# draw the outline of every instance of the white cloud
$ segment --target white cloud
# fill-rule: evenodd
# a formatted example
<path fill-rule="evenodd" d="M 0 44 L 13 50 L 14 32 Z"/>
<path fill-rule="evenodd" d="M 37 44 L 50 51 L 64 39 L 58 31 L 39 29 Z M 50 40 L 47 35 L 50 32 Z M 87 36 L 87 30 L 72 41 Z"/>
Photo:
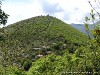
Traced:
<path fill-rule="evenodd" d="M 63 12 L 58 12 L 54 13 L 54 16 L 60 19 L 64 18 L 65 13 L 62 11 Z"/>
<path fill-rule="evenodd" d="M 53 16 L 57 17 L 62 20 L 68 23 L 83 23 L 84 18 L 83 20 L 83 18 L 87 15 L 86 14 L 90 12 L 91 8 L 88 2 L 88 0 L 30 0 L 30 2 L 28 3 L 22 2 L 24 3 L 20 2 L 22 3 L 18 2 L 20 3 L 16 2 L 18 3 L 14 2 L 16 3 L 12 2 L 13 3 L 5 1 L 2 6 L 2 9 L 4 9 L 4 11 L 10 15 L 8 22 L 8 24 L 9 24 L 25 19 L 36 16 L 41 15 L 49 14 Z M 46 9 L 46 8 L 50 8 L 51 9 Z M 43 9 L 45 8 L 46 10 Z M 94 0 L 90 0 L 92 1 Z"/>
<path fill-rule="evenodd" d="M 2 8 L 6 13 L 10 15 L 8 20 L 8 24 L 10 24 L 18 21 L 32 17 L 40 15 L 43 15 L 44 14 L 42 9 L 40 5 L 36 2 L 28 4 L 26 3 L 7 3 L 3 4 Z"/>

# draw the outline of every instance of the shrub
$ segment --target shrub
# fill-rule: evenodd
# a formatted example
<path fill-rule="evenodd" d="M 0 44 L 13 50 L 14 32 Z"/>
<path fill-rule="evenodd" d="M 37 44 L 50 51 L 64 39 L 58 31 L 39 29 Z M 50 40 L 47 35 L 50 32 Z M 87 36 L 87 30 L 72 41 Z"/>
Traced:
<path fill-rule="evenodd" d="M 28 71 L 30 68 L 32 64 L 32 61 L 30 60 L 28 60 L 24 62 L 23 66 L 25 71 Z"/>

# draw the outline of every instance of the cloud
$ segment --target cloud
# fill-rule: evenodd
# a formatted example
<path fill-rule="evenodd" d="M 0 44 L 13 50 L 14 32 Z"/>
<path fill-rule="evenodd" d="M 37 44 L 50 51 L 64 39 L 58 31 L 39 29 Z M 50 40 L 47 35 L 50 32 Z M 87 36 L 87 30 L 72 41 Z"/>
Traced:
<path fill-rule="evenodd" d="M 43 11 L 40 5 L 36 2 L 34 2 L 30 3 L 26 4 L 28 3 L 5 3 L 2 5 L 2 9 L 8 14 L 10 15 L 8 20 L 8 24 L 10 24 L 18 21 L 32 17 L 40 15 L 44 15 Z"/>
<path fill-rule="evenodd" d="M 3 3 L 7 3 L 5 2 L 10 3 L 30 3 L 34 1 L 32 0 L 2 0 Z"/>
<path fill-rule="evenodd" d="M 22 0 L 23 1 L 17 0 L 18 1 L 14 0 L 12 1 L 10 0 L 6 0 L 3 2 L 2 9 L 4 9 L 4 11 L 10 15 L 8 22 L 8 24 L 9 24 L 25 19 L 36 16 L 41 15 L 45 15 L 50 14 L 48 15 L 54 16 L 66 22 L 67 23 L 83 23 L 84 21 L 85 16 L 89 14 L 87 13 L 90 13 L 91 9 L 90 5 L 88 4 L 88 0 L 24 0 L 26 1 Z"/>
<path fill-rule="evenodd" d="M 41 2 L 42 7 L 44 12 L 48 14 L 56 14 L 54 13 L 59 12 L 63 11 L 63 10 L 58 3 L 55 3 L 53 4 L 45 0 Z"/>

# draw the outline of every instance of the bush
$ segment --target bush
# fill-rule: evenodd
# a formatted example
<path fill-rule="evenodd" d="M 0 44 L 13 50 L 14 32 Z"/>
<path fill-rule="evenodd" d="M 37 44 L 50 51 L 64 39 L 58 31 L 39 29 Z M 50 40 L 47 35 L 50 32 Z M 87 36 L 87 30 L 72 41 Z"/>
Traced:
<path fill-rule="evenodd" d="M 23 66 L 25 71 L 28 71 L 30 68 L 32 64 L 32 61 L 30 60 L 28 60 L 24 62 Z"/>

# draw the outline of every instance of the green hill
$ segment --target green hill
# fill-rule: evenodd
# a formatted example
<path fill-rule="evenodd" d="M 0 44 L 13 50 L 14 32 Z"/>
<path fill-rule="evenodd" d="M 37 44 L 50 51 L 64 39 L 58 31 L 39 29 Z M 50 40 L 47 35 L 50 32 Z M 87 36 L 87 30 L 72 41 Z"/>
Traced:
<path fill-rule="evenodd" d="M 72 53 L 81 45 L 85 45 L 88 39 L 88 37 L 84 34 L 67 24 L 60 20 L 54 17 L 50 16 L 38 16 L 36 17 L 35 17 L 18 22 L 8 26 L 0 29 L 0 47 L 1 45 L 0 49 L 3 55 L 4 52 L 8 57 L 4 58 L 3 56 L 4 59 L 8 58 L 8 59 L 10 58 L 9 62 L 10 61 L 12 62 L 11 65 L 17 62 L 17 64 L 22 66 L 24 62 L 24 61 L 28 59 L 32 61 L 36 59 L 37 59 L 36 55 L 47 55 L 49 50 L 49 52 L 51 52 L 56 53 L 54 54 L 59 55 L 63 54 L 66 49 L 71 53 Z M 9 64 L 8 62 L 7 64 Z"/>
<path fill-rule="evenodd" d="M 30 43 L 34 42 L 36 45 L 37 39 L 39 43 L 40 42 L 42 41 L 43 42 L 46 41 L 49 42 L 56 40 L 54 41 L 58 41 L 57 39 L 63 38 L 67 40 L 65 41 L 69 41 L 73 43 L 83 43 L 83 41 L 87 39 L 87 36 L 83 34 L 79 31 L 70 26 L 62 21 L 56 18 L 49 16 L 37 16 L 39 17 L 35 17 L 21 21 L 11 25 L 7 26 L 9 27 L 2 28 L 7 31 L 8 29 L 9 33 L 7 33 L 11 36 L 9 37 L 13 37 L 9 39 L 13 39 L 12 38 L 15 40 L 16 39 L 19 41 L 21 41 L 21 43 Z M 43 45 L 44 43 L 42 43 L 42 44 Z M 28 41 L 25 41 L 26 40 Z"/>

